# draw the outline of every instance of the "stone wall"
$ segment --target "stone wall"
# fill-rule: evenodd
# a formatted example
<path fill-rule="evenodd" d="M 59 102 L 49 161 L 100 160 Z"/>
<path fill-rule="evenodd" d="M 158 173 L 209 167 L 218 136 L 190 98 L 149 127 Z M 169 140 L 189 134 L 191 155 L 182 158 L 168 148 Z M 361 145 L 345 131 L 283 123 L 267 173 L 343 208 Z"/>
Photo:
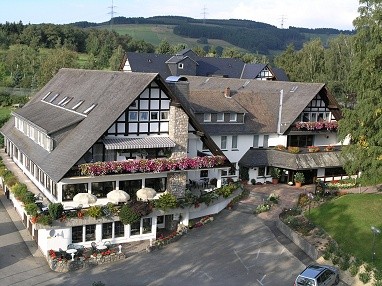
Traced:
<path fill-rule="evenodd" d="M 187 114 L 183 110 L 180 106 L 170 106 L 169 125 L 169 136 L 176 144 L 173 151 L 171 158 L 182 158 L 187 156 L 188 138 L 188 127 L 189 119 Z"/>

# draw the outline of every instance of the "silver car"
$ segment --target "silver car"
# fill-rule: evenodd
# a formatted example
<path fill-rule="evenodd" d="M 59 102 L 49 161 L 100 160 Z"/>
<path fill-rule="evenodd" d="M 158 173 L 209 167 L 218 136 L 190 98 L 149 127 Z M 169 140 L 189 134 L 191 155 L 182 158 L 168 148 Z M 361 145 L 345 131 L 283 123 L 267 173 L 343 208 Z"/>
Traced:
<path fill-rule="evenodd" d="M 339 282 L 339 275 L 338 271 L 335 267 L 327 265 L 310 265 L 302 272 L 298 276 L 295 281 L 294 286 L 328 286 L 337 285 Z"/>

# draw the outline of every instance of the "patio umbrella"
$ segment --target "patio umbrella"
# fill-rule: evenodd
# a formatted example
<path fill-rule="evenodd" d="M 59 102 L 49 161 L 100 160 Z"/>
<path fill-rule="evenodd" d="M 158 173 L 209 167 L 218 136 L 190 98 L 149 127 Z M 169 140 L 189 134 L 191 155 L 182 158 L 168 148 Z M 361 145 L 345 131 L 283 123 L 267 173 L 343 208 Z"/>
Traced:
<path fill-rule="evenodd" d="M 77 193 L 73 198 L 73 202 L 80 204 L 92 204 L 96 202 L 97 201 L 97 197 L 96 196 L 89 193 Z"/>
<path fill-rule="evenodd" d="M 107 198 L 112 202 L 115 203 L 126 202 L 130 199 L 130 195 L 124 191 L 120 190 L 112 190 L 107 194 Z"/>
<path fill-rule="evenodd" d="M 156 191 L 154 189 L 145 187 L 146 188 L 139 189 L 136 194 L 138 200 L 146 201 L 151 200 L 155 197 L 156 193 Z"/>

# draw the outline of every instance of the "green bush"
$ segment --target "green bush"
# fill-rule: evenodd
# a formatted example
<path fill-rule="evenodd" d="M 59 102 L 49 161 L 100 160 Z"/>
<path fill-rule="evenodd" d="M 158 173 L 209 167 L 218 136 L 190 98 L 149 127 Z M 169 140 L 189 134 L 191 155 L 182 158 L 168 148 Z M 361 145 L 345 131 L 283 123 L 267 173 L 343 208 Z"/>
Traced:
<path fill-rule="evenodd" d="M 375 280 L 380 281 L 382 281 L 382 270 L 378 269 L 374 270 L 374 276 Z"/>
<path fill-rule="evenodd" d="M 37 216 L 38 214 L 39 209 L 37 205 L 34 203 L 30 203 L 25 205 L 25 210 L 28 215 L 33 216 Z"/>
<path fill-rule="evenodd" d="M 257 214 L 268 211 L 271 209 L 271 205 L 267 203 L 263 203 L 265 204 L 261 204 L 257 206 L 255 210 L 255 214 Z"/>
<path fill-rule="evenodd" d="M 102 207 L 100 206 L 91 206 L 88 210 L 87 208 L 87 212 L 86 212 L 88 216 L 92 217 L 97 219 L 98 218 L 102 217 Z"/>
<path fill-rule="evenodd" d="M 354 277 L 358 274 L 359 268 L 357 265 L 353 264 L 351 264 L 349 268 L 350 275 L 353 277 Z"/>
<path fill-rule="evenodd" d="M 160 199 L 155 200 L 154 204 L 156 208 L 161 209 L 165 211 L 168 209 L 172 209 L 177 207 L 177 199 L 173 194 L 169 193 L 164 193 L 158 198 Z"/>
<path fill-rule="evenodd" d="M 51 215 L 52 220 L 56 220 L 60 218 L 62 216 L 64 209 L 63 205 L 60 203 L 51 203 L 48 208 L 49 212 L 50 217 Z"/>
<path fill-rule="evenodd" d="M 37 219 L 37 223 L 44 225 L 52 225 L 52 219 L 50 215 L 39 215 Z"/>
<path fill-rule="evenodd" d="M 2 177 L 3 177 L 4 181 L 4 182 L 7 186 L 11 188 L 11 187 L 15 185 L 18 181 L 14 174 L 12 172 L 8 170 L 4 170 Z"/>
<path fill-rule="evenodd" d="M 216 190 L 216 193 L 220 196 L 224 196 L 222 197 L 227 198 L 232 195 L 233 191 L 238 187 L 234 184 L 230 184 L 232 185 L 227 185 L 223 186 L 220 188 Z"/>
<path fill-rule="evenodd" d="M 359 274 L 359 278 L 361 282 L 365 283 L 364 284 L 368 283 L 371 279 L 371 276 L 370 272 L 363 272 Z"/>
<path fill-rule="evenodd" d="M 124 225 L 131 224 L 140 220 L 141 216 L 134 211 L 129 205 L 125 205 L 120 209 L 119 216 L 120 220 Z"/>
<path fill-rule="evenodd" d="M 378 280 L 374 282 L 373 286 L 382 286 L 382 280 Z"/>

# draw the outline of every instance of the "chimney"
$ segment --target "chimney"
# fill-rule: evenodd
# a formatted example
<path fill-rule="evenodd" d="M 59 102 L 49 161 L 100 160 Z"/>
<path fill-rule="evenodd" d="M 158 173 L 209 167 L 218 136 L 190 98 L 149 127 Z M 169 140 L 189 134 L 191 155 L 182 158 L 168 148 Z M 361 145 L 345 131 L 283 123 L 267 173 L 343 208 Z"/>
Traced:
<path fill-rule="evenodd" d="M 227 98 L 231 98 L 231 92 L 230 87 L 227 87 L 224 92 L 224 96 Z"/>

